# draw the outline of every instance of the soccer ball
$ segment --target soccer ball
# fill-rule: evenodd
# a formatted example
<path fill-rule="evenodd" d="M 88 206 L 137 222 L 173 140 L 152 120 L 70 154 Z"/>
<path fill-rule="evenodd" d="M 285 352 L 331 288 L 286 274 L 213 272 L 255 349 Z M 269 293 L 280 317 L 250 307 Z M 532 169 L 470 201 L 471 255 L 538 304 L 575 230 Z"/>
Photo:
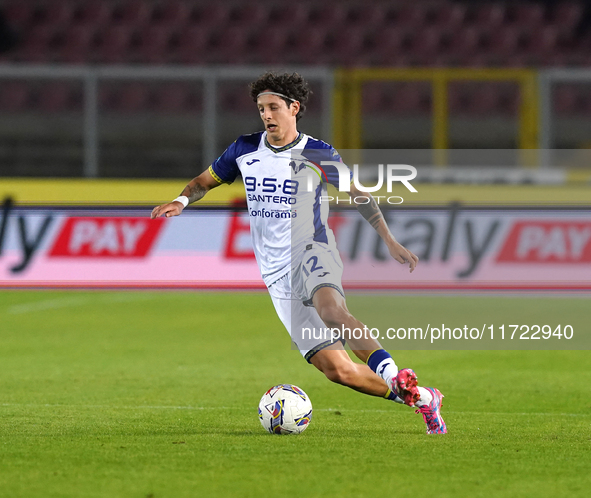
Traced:
<path fill-rule="evenodd" d="M 308 397 L 304 391 L 295 385 L 285 384 L 280 384 L 269 389 L 262 397 L 260 401 L 258 410 L 260 422 L 265 429 L 272 434 L 301 434 L 308 426 L 312 417 L 312 405 Z"/>

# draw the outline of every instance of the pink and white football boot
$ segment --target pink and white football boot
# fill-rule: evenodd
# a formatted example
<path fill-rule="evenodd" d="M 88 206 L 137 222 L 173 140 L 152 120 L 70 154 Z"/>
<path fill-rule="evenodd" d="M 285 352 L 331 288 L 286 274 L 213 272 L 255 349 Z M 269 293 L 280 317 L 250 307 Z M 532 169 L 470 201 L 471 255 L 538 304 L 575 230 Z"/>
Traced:
<path fill-rule="evenodd" d="M 421 413 L 427 426 L 427 434 L 443 434 L 447 433 L 446 425 L 442 417 L 440 412 L 443 396 L 439 390 L 435 388 L 425 387 L 431 393 L 432 399 L 429 404 L 417 408 L 416 413 Z M 411 406 L 416 406 L 416 402 L 420 400 L 420 394 L 417 383 L 417 377 L 415 373 L 412 369 L 406 368 L 399 371 L 397 375 L 393 380 L 391 389 L 401 398 L 406 405 Z"/>
<path fill-rule="evenodd" d="M 417 409 L 416 414 L 421 413 L 427 426 L 427 434 L 446 434 L 447 432 L 446 424 L 441 416 L 440 410 L 442 403 L 443 396 L 439 390 L 435 388 L 425 387 L 432 395 L 432 400 L 429 405 L 425 405 Z"/>

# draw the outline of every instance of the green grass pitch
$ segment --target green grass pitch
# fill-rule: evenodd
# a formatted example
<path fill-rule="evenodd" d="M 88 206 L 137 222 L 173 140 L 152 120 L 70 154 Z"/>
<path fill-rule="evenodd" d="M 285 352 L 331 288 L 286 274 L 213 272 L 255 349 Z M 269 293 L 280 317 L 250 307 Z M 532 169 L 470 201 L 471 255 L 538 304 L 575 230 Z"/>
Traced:
<path fill-rule="evenodd" d="M 423 385 L 435 385 L 446 395 L 443 410 L 450 434 L 443 436 L 427 436 L 422 418 L 409 408 L 380 399 L 368 397 L 329 382 L 294 351 L 265 293 L 0 291 L 0 497 L 259 497 L 265 495 L 289 497 L 395 497 L 427 495 L 437 497 L 528 497 L 587 496 L 591 485 L 591 364 L 589 351 L 393 351 L 397 365 L 414 367 Z M 580 333 L 588 333 L 589 298 L 436 296 L 399 296 L 391 312 L 407 323 L 434 310 L 459 323 L 483 323 L 483 314 L 515 307 L 534 313 L 570 315 Z M 265 390 L 277 383 L 295 383 L 308 393 L 315 407 L 311 425 L 302 436 L 272 436 L 263 431 L 257 417 L 257 403 Z"/>

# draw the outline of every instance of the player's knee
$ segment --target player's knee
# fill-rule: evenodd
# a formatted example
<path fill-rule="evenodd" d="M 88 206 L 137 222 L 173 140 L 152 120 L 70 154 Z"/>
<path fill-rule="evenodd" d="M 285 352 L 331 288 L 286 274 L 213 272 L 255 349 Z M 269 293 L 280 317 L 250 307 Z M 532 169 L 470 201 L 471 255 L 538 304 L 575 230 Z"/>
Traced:
<path fill-rule="evenodd" d="M 322 306 L 318 311 L 320 317 L 327 327 L 332 328 L 340 328 L 347 321 L 350 315 L 347 309 L 335 303 L 336 304 L 331 304 Z"/>
<path fill-rule="evenodd" d="M 333 366 L 324 370 L 323 374 L 324 373 L 329 380 L 335 383 L 347 386 L 355 385 L 355 380 L 357 377 L 357 371 L 354 364 L 352 362 L 350 365 L 345 363 Z"/>

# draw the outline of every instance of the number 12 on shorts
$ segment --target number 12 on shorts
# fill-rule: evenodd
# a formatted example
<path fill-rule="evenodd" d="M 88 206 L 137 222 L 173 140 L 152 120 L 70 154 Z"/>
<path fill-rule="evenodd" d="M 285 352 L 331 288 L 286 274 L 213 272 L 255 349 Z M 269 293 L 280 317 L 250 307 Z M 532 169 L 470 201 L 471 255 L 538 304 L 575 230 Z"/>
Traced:
<path fill-rule="evenodd" d="M 322 266 L 318 266 L 318 257 L 316 256 L 311 256 L 306 262 L 304 266 L 303 264 L 303 270 L 307 277 L 308 276 L 312 273 L 319 270 L 321 270 L 324 268 Z M 322 277 L 328 274 L 330 272 L 324 272 L 324 274 L 317 276 Z M 307 266 L 309 266 L 309 270 L 308 272 Z"/>

